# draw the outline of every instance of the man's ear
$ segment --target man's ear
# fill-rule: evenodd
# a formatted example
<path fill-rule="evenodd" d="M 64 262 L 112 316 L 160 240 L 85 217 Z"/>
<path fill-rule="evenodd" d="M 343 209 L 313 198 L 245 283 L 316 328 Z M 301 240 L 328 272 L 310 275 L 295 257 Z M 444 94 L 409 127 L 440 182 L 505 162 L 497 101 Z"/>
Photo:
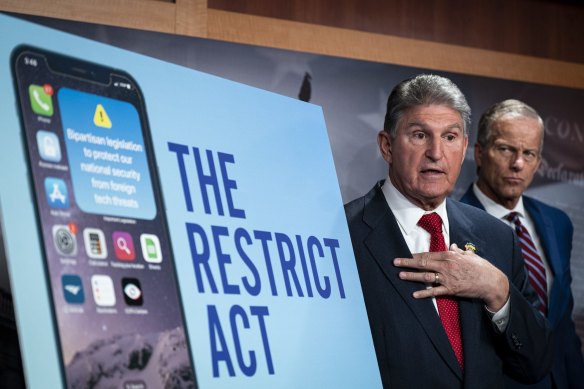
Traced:
<path fill-rule="evenodd" d="M 386 162 L 391 163 L 392 157 L 392 153 L 391 149 L 392 147 L 391 138 L 388 132 L 382 129 L 378 134 L 377 139 L 380 152 L 383 158 Z"/>
<path fill-rule="evenodd" d="M 468 135 L 465 135 L 464 138 L 464 148 L 462 156 L 461 165 L 463 164 L 466 157 L 466 154 L 468 146 L 468 142 L 469 140 Z"/>
<path fill-rule="evenodd" d="M 474 157 L 477 168 L 480 168 L 482 164 L 482 155 L 484 151 L 481 146 L 477 143 L 476 143 L 474 147 Z"/>

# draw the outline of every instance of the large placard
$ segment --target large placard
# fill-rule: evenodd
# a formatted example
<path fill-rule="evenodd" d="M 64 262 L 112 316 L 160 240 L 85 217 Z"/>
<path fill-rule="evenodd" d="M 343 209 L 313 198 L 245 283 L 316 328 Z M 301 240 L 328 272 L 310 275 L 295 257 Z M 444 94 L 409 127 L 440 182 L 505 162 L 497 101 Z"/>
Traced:
<path fill-rule="evenodd" d="M 0 115 L 3 119 L 0 188 L 3 233 L 28 388 L 72 386 L 87 377 L 107 383 L 156 387 L 162 370 L 180 365 L 164 347 L 184 347 L 180 341 L 186 335 L 198 387 L 381 387 L 379 374 L 322 111 L 320 107 L 0 15 L 0 63 L 4 63 L 0 76 Z M 109 80 L 135 97 L 114 93 L 105 85 L 81 86 L 50 65 L 44 71 L 52 77 L 45 82 L 30 81 L 18 72 L 30 65 L 40 72 L 44 51 L 121 70 L 119 78 Z M 178 316 L 184 314 L 184 328 L 156 332 L 157 324 Z M 163 271 L 173 265 L 180 298 L 174 301 L 165 283 L 174 278 Z M 157 371 L 149 367 L 154 357 L 165 361 Z M 170 242 L 164 241 L 165 228 L 158 225 L 166 219 Z M 46 226 L 46 221 L 58 218 L 64 221 Z M 103 365 L 115 373 L 103 375 Z M 126 323 L 141 323 L 133 329 Z M 126 361 L 113 355 L 128 355 Z"/>

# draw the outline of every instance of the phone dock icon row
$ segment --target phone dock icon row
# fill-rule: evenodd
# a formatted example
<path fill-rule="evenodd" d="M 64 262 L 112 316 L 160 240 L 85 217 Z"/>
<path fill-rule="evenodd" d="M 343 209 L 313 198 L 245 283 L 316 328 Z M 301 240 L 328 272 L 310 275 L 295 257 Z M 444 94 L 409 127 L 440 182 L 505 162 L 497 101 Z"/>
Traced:
<path fill-rule="evenodd" d="M 52 229 L 53 238 L 56 250 L 60 255 L 67 256 L 74 256 L 78 253 L 76 234 L 76 227 L 70 224 L 68 225 L 54 225 Z M 84 249 L 88 257 L 94 259 L 106 259 L 108 256 L 108 246 L 104 232 L 100 229 L 94 228 L 85 228 L 83 231 Z M 136 260 L 136 252 L 132 235 L 128 232 L 122 231 L 113 231 L 111 243 L 112 242 L 115 258 L 122 261 L 132 261 Z M 142 257 L 146 262 L 153 263 L 162 263 L 163 257 L 159 240 L 158 235 L 142 233 L 140 236 L 140 245 Z"/>

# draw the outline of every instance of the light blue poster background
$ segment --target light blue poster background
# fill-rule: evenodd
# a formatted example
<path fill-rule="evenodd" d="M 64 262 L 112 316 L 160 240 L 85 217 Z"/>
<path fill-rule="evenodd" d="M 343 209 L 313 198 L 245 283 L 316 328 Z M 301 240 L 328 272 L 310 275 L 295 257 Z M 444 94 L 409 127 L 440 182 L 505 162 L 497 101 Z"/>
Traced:
<path fill-rule="evenodd" d="M 198 384 L 203 388 L 240 387 L 373 388 L 381 385 L 363 301 L 321 108 L 301 102 L 16 20 L 0 14 L 0 106 L 2 150 L 0 157 L 0 202 L 3 229 L 27 384 L 30 389 L 62 386 L 42 259 L 9 65 L 10 52 L 19 44 L 28 44 L 125 70 L 137 80 L 145 97 L 163 193 Z M 186 223 L 197 225 L 206 235 L 210 251 L 209 272 L 201 274 L 203 283 L 197 284 Z M 205 212 L 193 156 L 194 148 L 199 149 L 205 174 L 210 174 L 209 165 L 213 162 L 220 182 L 221 215 L 212 190 L 208 188 L 210 213 Z M 234 234 L 239 227 L 253 238 L 243 249 L 254 262 L 261 285 L 256 296 L 247 292 L 242 279 L 251 280 L 252 274 L 234 243 Z M 214 378 L 211 339 L 219 324 L 225 339 L 225 348 L 219 347 L 233 362 L 235 376 L 229 376 L 226 363 L 220 362 Z M 187 146 L 190 153 L 184 159 L 193 207 L 193 212 L 187 211 L 177 156 L 169 150 L 169 142 Z M 253 375 L 247 377 L 239 367 L 229 313 L 235 305 L 239 314 L 233 321 L 237 331 L 244 364 L 249 364 L 251 350 L 255 353 L 257 367 Z M 295 267 L 284 272 L 275 237 L 289 237 L 291 245 L 282 244 L 283 257 L 297 256 Z M 271 261 L 265 261 L 266 254 L 260 241 L 254 238 L 254 231 L 269 233 L 272 239 L 266 243 Z M 318 240 L 323 251 L 315 250 L 314 266 L 310 267 L 308 237 Z M 269 313 L 263 316 L 263 330 L 251 307 L 266 307 Z M 300 262 L 300 255 L 306 256 L 312 298 Z M 231 209 L 244 210 L 245 218 L 230 216 L 228 198 L 232 201 Z M 214 330 L 209 326 L 209 305 L 217 314 Z M 270 349 L 273 374 L 269 373 L 265 343 Z M 218 263 L 217 242 L 223 255 L 223 274 Z M 210 292 L 209 273 L 217 284 L 217 293 Z M 319 294 L 315 278 L 327 289 Z M 222 233 L 214 241 L 211 226 Z M 338 247 L 326 247 L 324 242 L 336 242 Z M 239 286 L 239 293 L 224 293 L 233 290 L 233 285 Z M 224 181 L 231 185 L 228 191 L 222 188 Z M 201 235 L 193 239 L 200 248 Z M 219 163 L 222 157 L 225 162 L 223 172 Z M 292 283 L 287 293 L 286 279 Z M 245 326 L 242 311 L 249 321 Z M 299 279 L 296 285 L 292 273 Z"/>

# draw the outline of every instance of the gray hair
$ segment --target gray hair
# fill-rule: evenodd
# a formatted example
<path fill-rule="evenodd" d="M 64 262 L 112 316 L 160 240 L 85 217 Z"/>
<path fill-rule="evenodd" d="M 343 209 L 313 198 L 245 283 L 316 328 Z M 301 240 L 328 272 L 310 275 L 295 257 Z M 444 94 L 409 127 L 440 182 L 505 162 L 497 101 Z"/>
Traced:
<path fill-rule="evenodd" d="M 544 126 L 543 121 L 535 109 L 521 101 L 513 99 L 509 99 L 496 103 L 484 112 L 479 121 L 478 127 L 477 142 L 481 147 L 486 147 L 491 139 L 492 134 L 493 124 L 495 123 L 503 117 L 509 117 L 513 118 L 518 117 L 523 117 L 537 120 L 543 134 Z M 543 149 L 543 137 L 542 135 L 539 150 Z"/>
<path fill-rule="evenodd" d="M 464 129 L 464 134 L 468 136 L 468 129 L 470 125 L 471 110 L 464 96 L 457 86 L 450 79 L 436 75 L 422 74 L 403 81 L 396 86 L 392 91 L 387 102 L 387 109 L 384 124 L 384 129 L 393 139 L 397 134 L 397 128 L 400 121 L 405 112 L 413 107 L 425 105 L 445 105 L 457 111 L 461 116 L 463 120 Z"/>

